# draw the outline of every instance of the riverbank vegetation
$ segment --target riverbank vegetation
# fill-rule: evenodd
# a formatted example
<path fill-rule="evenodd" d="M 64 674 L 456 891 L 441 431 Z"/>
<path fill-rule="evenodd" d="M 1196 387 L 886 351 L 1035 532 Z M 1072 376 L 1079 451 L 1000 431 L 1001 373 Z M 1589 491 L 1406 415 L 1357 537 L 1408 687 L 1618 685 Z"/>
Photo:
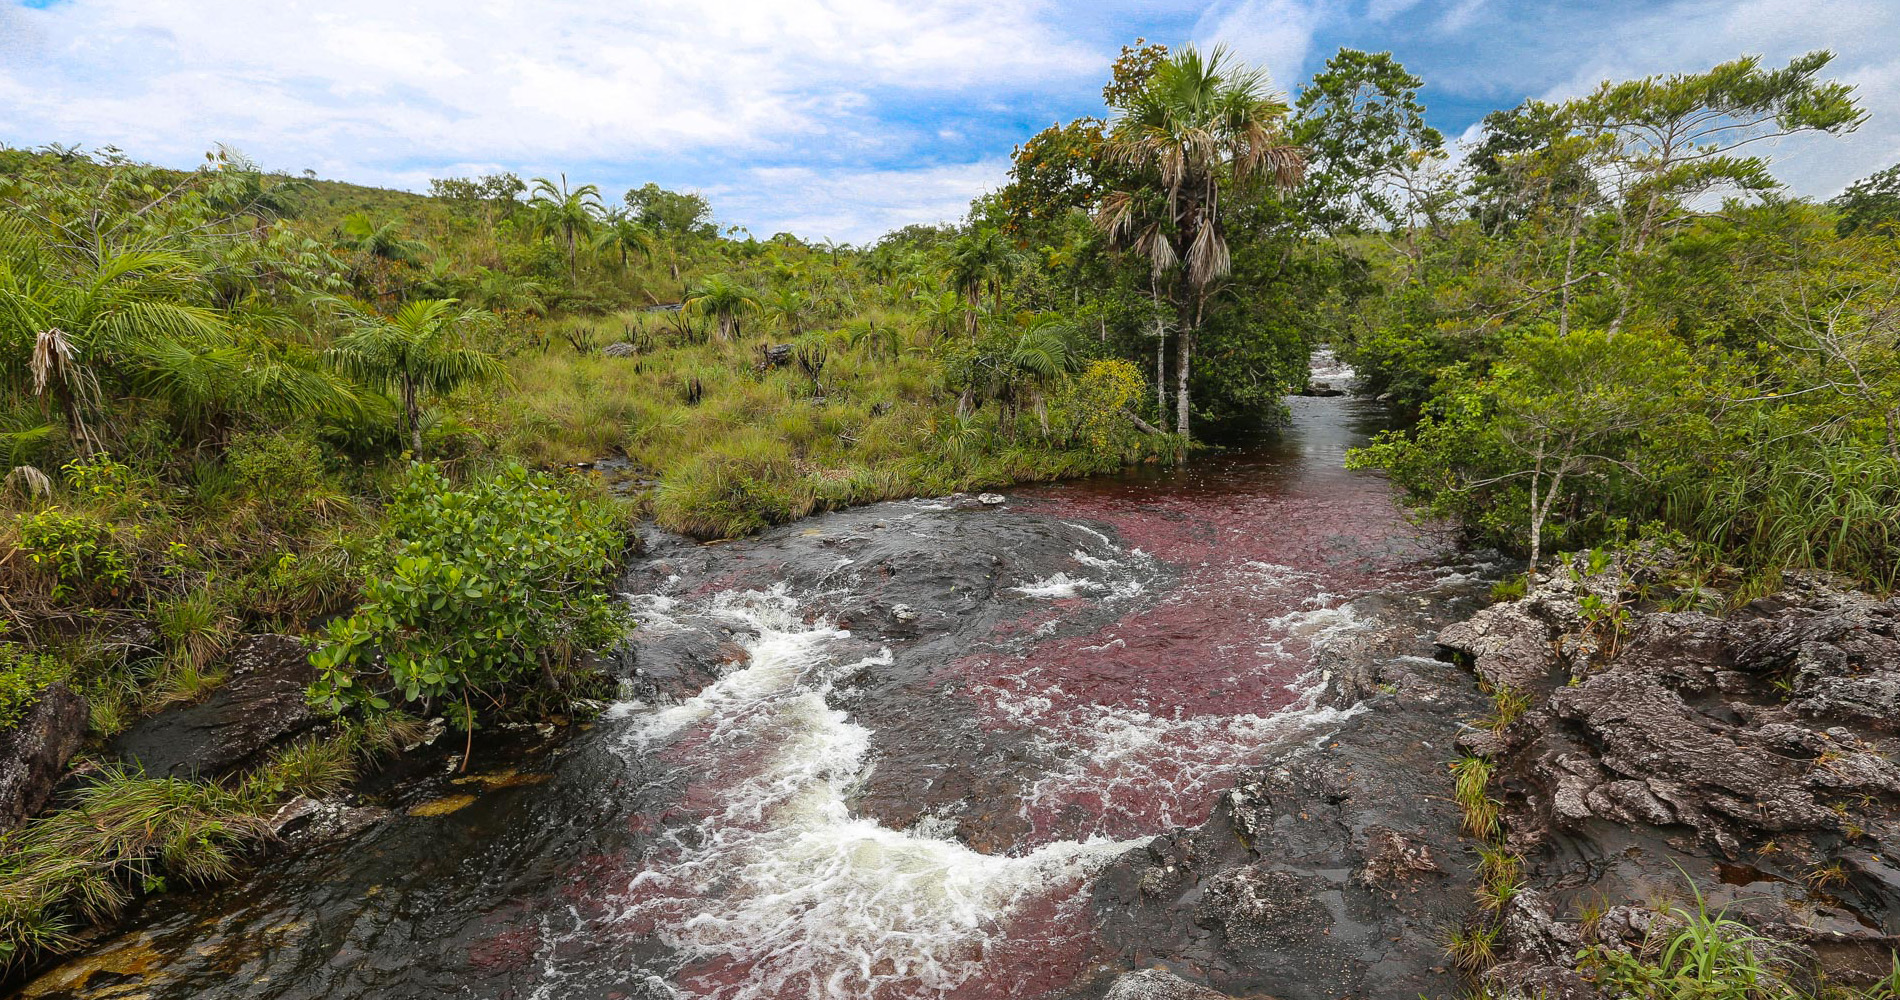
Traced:
<path fill-rule="evenodd" d="M 1530 102 L 1486 117 L 1482 138 L 1461 162 L 1435 150 L 1407 175 L 1404 226 L 1357 236 L 1383 292 L 1363 300 L 1342 343 L 1366 387 L 1419 414 L 1419 422 L 1357 454 L 1357 464 L 1384 467 L 1422 508 L 1465 525 L 1474 538 L 1521 552 L 1535 570 L 1549 553 L 1657 535 L 1772 588 L 1783 568 L 1829 569 L 1886 589 L 1900 582 L 1900 353 L 1896 353 L 1896 241 L 1892 170 L 1862 182 L 1828 205 L 1791 197 L 1771 175 L 1771 143 L 1790 138 L 1821 145 L 1865 120 L 1849 88 L 1824 79 L 1825 52 L 1776 68 L 1749 57 L 1702 72 L 1611 84 L 1566 103 Z"/>

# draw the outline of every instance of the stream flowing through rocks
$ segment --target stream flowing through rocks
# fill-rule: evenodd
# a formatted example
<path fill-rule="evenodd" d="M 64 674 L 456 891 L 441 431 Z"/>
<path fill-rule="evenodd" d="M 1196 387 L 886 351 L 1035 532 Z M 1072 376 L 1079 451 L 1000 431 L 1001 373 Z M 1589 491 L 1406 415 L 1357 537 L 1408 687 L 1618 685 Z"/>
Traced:
<path fill-rule="evenodd" d="M 1175 470 L 1139 472 L 1011 492 L 1000 505 L 959 498 L 884 503 L 815 517 L 736 542 L 703 546 L 655 532 L 621 582 L 640 624 L 622 661 L 622 697 L 574 736 L 486 760 L 481 739 L 469 769 L 391 793 L 392 816 L 353 840 L 267 861 L 237 884 L 156 901 L 127 929 L 26 986 L 24 996 L 195 998 L 720 998 L 724 1000 L 1190 996 L 1124 974 L 1152 967 L 1228 990 L 1298 995 L 1299 968 L 1243 958 L 1229 940 L 1205 941 L 1192 907 L 1215 904 L 1166 886 L 1171 860 L 1255 774 L 1322 750 L 1344 726 L 1365 725 L 1354 684 L 1381 661 L 1430 662 L 1433 632 L 1482 605 L 1486 571 L 1405 518 L 1383 478 L 1344 470 L 1343 455 L 1384 424 L 1382 407 L 1351 396 L 1290 397 L 1291 424 Z M 1324 864 L 1282 866 L 1334 948 L 1360 927 L 1363 939 L 1305 985 L 1327 997 L 1352 969 L 1400 968 L 1383 981 L 1399 996 L 1444 971 L 1430 921 L 1387 935 Z M 1401 742 L 1392 761 L 1365 763 L 1404 792 L 1406 769 L 1438 774 L 1450 749 Z M 1351 375 L 1321 355 L 1314 379 L 1341 385 Z M 1363 842 L 1366 821 L 1340 825 Z"/>

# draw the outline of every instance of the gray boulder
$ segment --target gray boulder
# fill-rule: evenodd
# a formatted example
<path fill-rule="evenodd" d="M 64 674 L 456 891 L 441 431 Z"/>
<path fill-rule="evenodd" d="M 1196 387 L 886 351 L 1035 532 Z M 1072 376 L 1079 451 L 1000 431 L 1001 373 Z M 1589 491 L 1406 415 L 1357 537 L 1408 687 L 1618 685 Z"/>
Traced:
<path fill-rule="evenodd" d="M 0 735 L 0 832 L 17 826 L 46 805 L 62 776 L 67 762 L 80 747 L 87 731 L 89 714 L 86 698 L 57 683 L 45 688 L 20 722 Z"/>

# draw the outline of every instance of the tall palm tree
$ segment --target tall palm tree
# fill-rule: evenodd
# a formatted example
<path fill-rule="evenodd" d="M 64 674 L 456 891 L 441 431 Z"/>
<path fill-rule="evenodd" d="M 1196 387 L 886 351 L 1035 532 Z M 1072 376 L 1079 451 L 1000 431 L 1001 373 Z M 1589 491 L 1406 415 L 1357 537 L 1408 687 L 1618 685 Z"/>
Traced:
<path fill-rule="evenodd" d="M 1020 269 L 1021 257 L 1006 235 L 994 226 L 983 226 L 960 237 L 950 249 L 948 260 L 952 285 L 968 300 L 967 331 L 971 337 L 975 337 L 982 293 L 988 291 L 991 295 L 995 310 L 1000 313 L 1003 284 Z"/>
<path fill-rule="evenodd" d="M 1176 430 L 1185 446 L 1189 433 L 1189 380 L 1194 342 L 1209 297 L 1231 270 L 1231 255 L 1225 232 L 1224 207 L 1241 190 L 1264 181 L 1284 190 L 1296 185 L 1304 173 L 1304 149 L 1285 140 L 1283 127 L 1289 107 L 1270 93 L 1261 71 L 1233 64 L 1226 49 L 1218 47 L 1205 55 L 1188 45 L 1159 64 L 1140 93 L 1115 121 L 1107 143 L 1107 155 L 1147 182 L 1144 188 L 1113 192 L 1104 199 L 1095 219 L 1114 241 L 1148 257 L 1157 286 L 1178 264 L 1186 292 L 1179 304 L 1181 316 L 1177 338 Z"/>
<path fill-rule="evenodd" d="M 597 185 L 589 184 L 570 189 L 563 172 L 558 188 L 550 179 L 542 177 L 532 178 L 528 205 L 537 231 L 561 236 L 567 248 L 571 278 L 577 274 L 577 249 L 580 238 L 593 232 L 604 209 Z"/>
<path fill-rule="evenodd" d="M 467 344 L 465 333 L 478 316 L 475 311 L 458 310 L 453 299 L 417 299 L 403 305 L 392 318 L 363 316 L 356 329 L 338 338 L 332 353 L 341 369 L 366 384 L 383 389 L 399 390 L 403 420 L 413 454 L 422 453 L 420 395 L 450 391 L 461 384 L 502 374 L 502 364 L 492 356 Z"/>
<path fill-rule="evenodd" d="M 752 290 L 721 273 L 707 276 L 690 288 L 682 304 L 684 310 L 713 317 L 721 340 L 729 341 L 739 334 L 742 316 L 761 309 L 760 299 Z"/>

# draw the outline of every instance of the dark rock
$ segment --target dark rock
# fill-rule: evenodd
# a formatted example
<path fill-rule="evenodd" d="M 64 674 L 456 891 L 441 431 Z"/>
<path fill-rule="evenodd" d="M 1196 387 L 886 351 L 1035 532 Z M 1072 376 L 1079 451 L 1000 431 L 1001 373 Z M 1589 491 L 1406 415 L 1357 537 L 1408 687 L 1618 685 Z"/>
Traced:
<path fill-rule="evenodd" d="M 1685 872 L 1711 911 L 1723 910 L 1764 934 L 1761 948 L 1791 965 L 1855 978 L 1879 967 L 1868 960 L 1900 926 L 1900 870 L 1885 861 L 1900 851 L 1900 767 L 1887 758 L 1900 712 L 1900 604 L 1841 590 L 1832 581 L 1791 577 L 1785 590 L 1726 617 L 1694 612 L 1644 612 L 1624 601 L 1629 583 L 1646 571 L 1628 565 L 1592 577 L 1573 563 L 1521 600 L 1488 608 L 1438 637 L 1486 680 L 1531 692 L 1533 707 L 1502 734 L 1466 733 L 1459 744 L 1494 761 L 1493 793 L 1504 803 L 1508 843 L 1527 858 L 1529 882 L 1502 914 L 1502 959 L 1484 978 L 1489 996 L 1593 997 L 1572 965 L 1580 946 L 1628 951 L 1663 940 L 1678 927 L 1669 910 L 1619 901 L 1585 929 L 1559 917 L 1561 900 L 1647 900 L 1683 893 Z M 1591 594 L 1628 611 L 1621 631 L 1581 613 Z M 1818 872 L 1835 883 L 1839 906 L 1820 907 L 1809 892 Z"/>
<path fill-rule="evenodd" d="M 1433 858 L 1428 847 L 1410 840 L 1392 830 L 1376 829 L 1370 835 L 1364 851 L 1365 860 L 1355 878 L 1364 886 L 1386 892 L 1395 897 L 1406 883 L 1426 875 L 1442 875 L 1446 872 Z"/>
<path fill-rule="evenodd" d="M 1444 931 L 1469 911 L 1474 881 L 1461 837 L 1445 761 L 1460 723 L 1483 708 L 1485 701 L 1455 667 L 1412 656 L 1395 661 L 1382 681 L 1401 690 L 1430 691 L 1430 698 L 1382 697 L 1324 741 L 1255 774 L 1222 797 L 1213 817 L 1196 829 L 1177 831 L 1119 859 L 1097 879 L 1095 905 L 1105 946 L 1136 961 L 1192 969 L 1215 989 L 1234 996 L 1270 995 L 1295 1000 L 1331 1000 L 1343 996 L 1394 998 L 1454 995 L 1461 984 L 1443 956 Z"/>
<path fill-rule="evenodd" d="M 782 367 L 791 363 L 794 356 L 794 345 L 787 344 L 785 345 L 769 345 L 761 347 L 762 364 L 774 367 Z"/>
<path fill-rule="evenodd" d="M 57 682 L 44 689 L 16 725 L 0 734 L 0 832 L 14 827 L 41 810 L 47 804 L 64 773 L 66 763 L 83 743 L 90 716 L 85 698 Z"/>
<path fill-rule="evenodd" d="M 308 703 L 305 691 L 316 676 L 308 661 L 309 648 L 300 638 L 266 633 L 244 638 L 231 656 L 231 677 L 203 703 L 172 709 L 138 723 L 111 743 L 112 752 L 137 764 L 152 776 L 211 776 L 256 764 L 274 747 L 317 726 L 320 720 Z"/>
<path fill-rule="evenodd" d="M 1492 605 L 1467 620 L 1450 625 L 1440 631 L 1436 640 L 1439 645 L 1466 659 L 1480 676 L 1493 685 L 1530 690 L 1546 687 L 1550 678 L 1562 669 L 1554 644 L 1559 632 L 1535 613 L 1522 601 Z"/>

